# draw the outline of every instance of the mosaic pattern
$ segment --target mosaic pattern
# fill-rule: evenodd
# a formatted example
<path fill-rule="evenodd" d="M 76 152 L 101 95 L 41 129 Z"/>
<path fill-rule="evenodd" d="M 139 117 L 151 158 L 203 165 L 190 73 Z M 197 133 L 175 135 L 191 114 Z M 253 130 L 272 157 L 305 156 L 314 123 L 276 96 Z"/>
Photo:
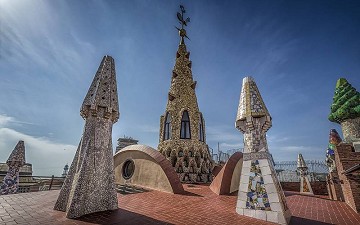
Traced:
<path fill-rule="evenodd" d="M 262 150 L 267 151 L 266 131 L 270 128 L 272 124 L 270 115 L 263 101 L 255 82 L 252 77 L 244 77 L 243 82 L 238 109 L 235 127 L 244 133 L 244 153 L 255 152 Z"/>
<path fill-rule="evenodd" d="M 9 169 L 5 177 L 4 178 L 3 182 L 1 185 L 1 190 L 0 194 L 3 195 L 9 194 L 13 194 L 17 193 L 18 188 L 19 176 L 19 171 L 20 165 L 19 167 L 15 165 L 14 167 L 10 168 Z"/>
<path fill-rule="evenodd" d="M 306 181 L 301 182 L 303 183 L 303 192 L 310 192 L 308 185 Z"/>
<path fill-rule="evenodd" d="M 176 55 L 176 59 L 171 82 L 166 110 L 160 118 L 160 126 L 158 150 L 171 162 L 182 183 L 208 183 L 212 181 L 212 176 L 213 162 L 211 158 L 208 146 L 206 143 L 205 120 L 202 120 L 203 136 L 203 140 L 199 140 L 200 129 L 199 125 L 203 116 L 199 109 L 195 91 L 196 83 L 193 79 L 191 67 L 190 54 L 187 50 L 184 39 L 183 33 L 179 33 L 181 38 Z M 184 110 L 188 111 L 190 119 L 190 129 L 191 139 L 180 139 L 181 123 L 182 114 Z M 164 124 L 167 113 L 171 116 L 170 132 L 171 134 L 169 140 L 164 140 Z"/>
<path fill-rule="evenodd" d="M 237 212 L 242 215 L 249 215 L 250 211 L 245 211 L 245 209 L 269 211 L 275 212 L 266 212 L 266 215 L 277 215 L 275 220 L 269 221 L 285 224 L 289 222 L 291 215 L 286 203 L 285 197 L 273 167 L 272 157 L 268 150 L 266 135 L 267 130 L 271 127 L 271 117 L 264 103 L 254 80 L 250 77 L 244 77 L 243 83 L 235 126 L 244 134 L 244 162 L 250 162 L 250 168 L 246 167 L 242 169 L 241 176 L 249 176 L 249 182 L 247 187 L 240 184 L 239 189 L 239 197 L 237 203 Z M 270 218 L 263 213 L 252 212 L 250 216 L 258 219 L 267 220 Z M 269 200 L 269 195 L 274 201 L 272 210 Z M 263 176 L 261 169 L 268 172 Z M 268 182 L 265 187 L 264 178 Z M 259 161 L 262 164 L 260 169 Z M 267 186 L 270 190 L 265 190 Z M 246 200 L 244 194 L 246 192 Z"/>
<path fill-rule="evenodd" d="M 116 84 L 115 66 L 113 58 L 109 56 L 105 56 L 102 61 L 82 105 L 81 110 L 81 115 L 85 120 L 85 124 L 83 134 L 74 158 L 61 190 L 58 198 L 53 209 L 66 212 L 66 217 L 71 218 L 76 218 L 88 214 L 100 211 L 113 210 L 118 208 L 117 195 L 115 190 L 112 139 L 112 125 L 118 120 L 119 116 L 118 102 Z"/>
<path fill-rule="evenodd" d="M 326 152 L 326 160 L 325 160 L 330 172 L 336 171 L 335 156 L 335 155 L 334 151 L 336 146 L 342 141 L 338 133 L 335 129 L 331 129 L 330 132 L 329 137 L 329 141 L 328 148 Z"/>
<path fill-rule="evenodd" d="M 360 141 L 360 93 L 344 78 L 339 78 L 336 84 L 335 93 L 333 98 L 333 102 L 331 106 L 331 111 L 328 118 L 331 122 L 335 122 L 341 124 L 345 142 L 348 143 L 356 142 Z"/>
<path fill-rule="evenodd" d="M 13 194 L 17 193 L 18 189 L 19 177 L 19 173 L 20 167 L 22 167 L 25 163 L 25 150 L 24 141 L 19 141 L 17 144 L 6 162 L 9 168 L 6 175 L 5 176 L 2 185 L 1 183 L 0 194 L 3 195 L 9 194 Z"/>
<path fill-rule="evenodd" d="M 245 125 L 245 127 L 248 127 L 244 134 L 244 153 L 255 153 L 263 149 L 267 150 L 268 148 L 266 138 L 266 131 L 262 130 L 263 127 L 266 126 L 260 118 L 253 118 L 251 123 L 249 128 L 249 126 L 250 125 Z"/>
<path fill-rule="evenodd" d="M 297 172 L 298 171 L 300 175 L 300 185 L 301 183 L 300 192 L 303 193 L 309 193 L 313 194 L 312 188 L 311 188 L 308 177 L 307 178 L 308 172 L 308 168 L 302 155 L 303 154 L 298 154 Z"/>
<path fill-rule="evenodd" d="M 298 170 L 301 175 L 306 175 L 307 173 L 306 174 L 308 167 L 306 165 L 305 161 L 302 155 L 303 154 L 298 154 L 297 167 Z"/>
<path fill-rule="evenodd" d="M 249 180 L 248 191 L 247 195 L 246 208 L 250 209 L 265 210 L 267 211 L 272 210 L 271 209 L 267 193 L 265 187 L 258 160 L 252 160 L 251 163 L 250 173 Z"/>
<path fill-rule="evenodd" d="M 265 116 L 269 115 L 269 113 L 263 101 L 257 86 L 252 77 L 245 77 L 243 80 L 242 90 L 241 90 L 239 106 L 238 109 L 237 120 L 242 120 L 247 119 L 245 118 L 249 116 L 256 117 Z"/>
<path fill-rule="evenodd" d="M 244 153 L 243 154 L 243 160 L 245 161 L 249 160 L 262 159 L 270 159 L 270 161 L 273 161 L 272 155 L 267 151 L 263 151 L 263 152 Z"/>

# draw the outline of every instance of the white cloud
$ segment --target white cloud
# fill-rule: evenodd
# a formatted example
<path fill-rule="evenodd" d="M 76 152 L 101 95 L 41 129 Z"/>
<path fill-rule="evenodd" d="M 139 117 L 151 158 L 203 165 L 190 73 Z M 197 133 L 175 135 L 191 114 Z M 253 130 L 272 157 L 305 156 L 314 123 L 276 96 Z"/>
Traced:
<path fill-rule="evenodd" d="M 243 143 L 241 142 L 237 142 L 239 143 L 220 143 L 220 150 L 236 149 L 241 148 L 243 147 Z"/>
<path fill-rule="evenodd" d="M 314 151 L 321 150 L 320 148 L 312 146 L 285 146 L 277 148 L 280 150 L 291 152 L 296 152 L 300 153 L 305 152 L 310 152 Z"/>
<path fill-rule="evenodd" d="M 239 142 L 239 140 L 242 140 L 242 135 L 231 127 L 229 126 L 207 126 L 206 131 L 207 131 L 206 136 L 208 141 L 212 141 L 229 142 Z"/>
<path fill-rule="evenodd" d="M 268 143 L 277 143 L 290 141 L 288 140 L 291 138 L 283 136 L 280 137 L 276 135 L 266 135 L 266 136 Z"/>
<path fill-rule="evenodd" d="M 292 145 L 288 145 L 286 146 L 275 146 L 269 147 L 270 153 L 272 153 L 275 161 L 296 161 L 297 159 L 298 154 L 302 154 L 305 160 L 323 160 L 325 157 L 325 150 L 320 147 L 314 146 Z"/>
<path fill-rule="evenodd" d="M 0 127 L 4 126 L 8 124 L 9 124 L 9 123 L 14 121 L 14 118 L 12 117 L 8 117 L 10 116 L 0 114 Z"/>
<path fill-rule="evenodd" d="M 5 114 L 0 114 L 0 127 L 11 126 L 9 125 L 18 124 L 22 124 L 35 125 L 32 123 L 16 120 L 14 117 L 8 116 Z"/>
<path fill-rule="evenodd" d="M 141 126 L 140 127 L 139 125 L 138 130 L 149 133 L 159 133 L 159 126 L 143 125 Z"/>
<path fill-rule="evenodd" d="M 74 155 L 76 150 L 77 146 L 54 142 L 45 137 L 36 137 L 22 133 L 12 129 L 8 128 L 0 128 L 0 161 L 5 162 L 19 140 L 23 140 L 25 143 L 26 158 L 26 162 L 31 163 L 33 167 L 33 175 L 51 175 L 60 176 L 60 175 L 65 164 L 67 163 L 71 164 Z"/>

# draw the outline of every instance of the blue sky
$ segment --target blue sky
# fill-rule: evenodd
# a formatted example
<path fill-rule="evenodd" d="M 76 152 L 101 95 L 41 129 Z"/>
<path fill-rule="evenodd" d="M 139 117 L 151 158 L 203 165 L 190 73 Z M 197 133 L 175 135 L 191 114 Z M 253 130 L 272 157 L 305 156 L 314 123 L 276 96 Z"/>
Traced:
<path fill-rule="evenodd" d="M 246 75 L 254 77 L 273 120 L 273 126 L 268 132 L 269 149 L 276 161 L 285 160 L 296 160 L 297 154 L 302 153 L 305 159 L 323 160 L 328 141 L 329 130 L 334 127 L 341 133 L 340 126 L 327 120 L 337 78 L 345 77 L 358 91 L 360 82 L 360 1 L 190 1 L 98 1 L 84 0 L 40 1 L 0 0 L 0 143 L 0 161 L 5 162 L 19 139 L 25 140 L 27 161 L 33 164 L 34 174 L 41 175 L 61 174 L 64 165 L 71 162 L 82 133 L 84 122 L 78 112 L 103 55 L 111 55 L 115 58 L 121 118 L 113 127 L 113 141 L 115 149 L 117 138 L 126 135 L 140 140 L 141 144 L 157 147 L 160 115 L 164 113 L 179 37 L 174 27 L 177 23 L 176 15 L 180 2 L 184 5 L 191 20 L 186 30 L 191 40 L 186 42 L 191 55 L 193 76 L 198 82 L 196 91 L 199 105 L 206 122 L 207 143 L 215 150 L 219 141 L 221 151 L 243 146 L 242 135 L 234 126 L 242 80 Z"/>

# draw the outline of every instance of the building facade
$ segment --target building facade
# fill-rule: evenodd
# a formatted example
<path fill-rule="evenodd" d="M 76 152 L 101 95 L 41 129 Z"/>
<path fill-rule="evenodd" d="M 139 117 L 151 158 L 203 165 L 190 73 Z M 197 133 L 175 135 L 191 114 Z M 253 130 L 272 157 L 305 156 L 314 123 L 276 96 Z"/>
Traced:
<path fill-rule="evenodd" d="M 138 140 L 133 139 L 132 137 L 128 137 L 124 136 L 123 138 L 119 138 L 118 140 L 118 144 L 116 148 L 116 153 L 122 149 L 126 147 L 131 145 L 135 145 L 138 144 Z"/>

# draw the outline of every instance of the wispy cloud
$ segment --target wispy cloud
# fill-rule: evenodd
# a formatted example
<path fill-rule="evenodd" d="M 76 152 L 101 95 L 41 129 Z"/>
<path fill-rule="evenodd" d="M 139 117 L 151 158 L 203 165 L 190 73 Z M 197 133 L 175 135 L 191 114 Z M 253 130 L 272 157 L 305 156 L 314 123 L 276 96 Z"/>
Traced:
<path fill-rule="evenodd" d="M 78 74 L 78 67 L 82 65 L 84 58 L 92 54 L 95 48 L 92 44 L 81 39 L 74 30 L 76 30 L 71 22 L 65 17 L 54 16 L 56 13 L 54 7 L 50 7 L 47 1 L 38 1 L 36 8 L 28 3 L 20 4 L 3 4 L 0 18 L 2 22 L 0 36 L 1 41 L 0 50 L 0 58 L 5 62 L 13 64 L 19 67 L 27 68 L 31 65 L 45 71 L 53 71 L 45 76 L 57 76 L 69 81 L 77 78 Z M 65 2 L 62 7 L 67 7 Z M 27 10 L 29 6 L 32 10 Z M 20 13 L 23 16 L 19 17 Z M 32 20 L 32 23 L 27 22 Z"/>
<path fill-rule="evenodd" d="M 301 153 L 307 161 L 309 159 L 323 160 L 325 156 L 325 151 L 321 148 L 317 146 L 292 145 L 288 145 L 286 146 L 282 146 L 278 147 L 274 146 L 269 151 L 273 154 L 275 162 L 276 161 L 296 161 L 297 159 L 297 155 Z"/>
<path fill-rule="evenodd" d="M 142 125 L 138 127 L 138 130 L 143 132 L 150 133 L 159 133 L 159 126 L 152 125 L 148 125 L 144 124 L 146 125 Z"/>
<path fill-rule="evenodd" d="M 21 124 L 34 125 L 33 123 L 21 121 L 15 119 L 14 117 L 8 116 L 4 114 L 0 114 L 0 128 L 6 126 L 14 124 Z"/>
<path fill-rule="evenodd" d="M 240 140 L 242 140 L 242 136 L 239 133 L 239 132 L 234 131 L 234 128 L 230 126 L 225 126 L 219 125 L 221 126 L 207 126 L 206 131 L 207 132 L 206 135 L 208 141 L 225 142 L 234 141 L 232 142 L 237 142 Z"/>
<path fill-rule="evenodd" d="M 15 118 L 4 115 L 1 115 L 0 113 L 0 126 L 3 126 L 8 124 L 13 121 L 15 120 L 13 119 Z"/>
<path fill-rule="evenodd" d="M 220 150 L 238 149 L 243 147 L 243 143 L 241 142 L 237 142 L 239 143 L 220 143 Z"/>
<path fill-rule="evenodd" d="M 51 140 L 47 137 L 39 137 L 33 136 L 20 132 L 16 131 L 15 129 L 9 128 L 13 123 L 25 123 L 17 120 L 13 117 L 5 115 L 0 115 L 0 161 L 5 162 L 19 140 L 23 140 L 25 142 L 26 154 L 26 162 L 33 164 L 33 175 L 60 175 L 62 171 L 63 166 L 67 163 L 71 163 L 77 146 L 61 143 L 55 142 Z"/>
<path fill-rule="evenodd" d="M 266 136 L 268 143 L 277 143 L 286 142 L 290 140 L 291 138 L 287 136 L 282 136 L 272 135 L 268 135 Z"/>

